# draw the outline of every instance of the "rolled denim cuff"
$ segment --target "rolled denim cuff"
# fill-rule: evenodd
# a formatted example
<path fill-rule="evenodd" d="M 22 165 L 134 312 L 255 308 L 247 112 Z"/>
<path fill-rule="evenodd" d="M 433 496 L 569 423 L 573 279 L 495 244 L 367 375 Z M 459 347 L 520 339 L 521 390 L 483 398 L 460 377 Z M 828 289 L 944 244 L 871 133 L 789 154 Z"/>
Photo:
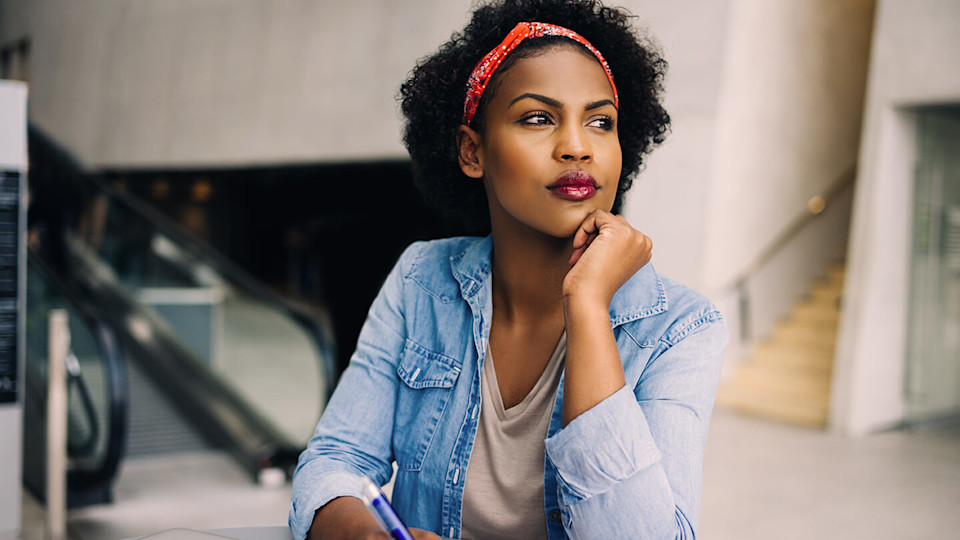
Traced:
<path fill-rule="evenodd" d="M 307 481 L 313 488 L 303 496 L 293 499 L 291 505 L 288 521 L 293 537 L 298 540 L 305 539 L 318 509 L 337 497 L 348 496 L 361 498 L 362 486 L 359 475 L 345 472 L 336 472 L 325 474 L 316 473 L 312 475 L 307 471 L 299 471 L 300 479 Z M 305 489 L 299 492 L 304 493 Z"/>
<path fill-rule="evenodd" d="M 607 491 L 660 460 L 662 456 L 655 444 L 644 415 L 631 388 L 625 386 L 576 418 L 553 436 L 545 440 L 547 456 L 558 471 L 563 503 L 572 504 Z"/>

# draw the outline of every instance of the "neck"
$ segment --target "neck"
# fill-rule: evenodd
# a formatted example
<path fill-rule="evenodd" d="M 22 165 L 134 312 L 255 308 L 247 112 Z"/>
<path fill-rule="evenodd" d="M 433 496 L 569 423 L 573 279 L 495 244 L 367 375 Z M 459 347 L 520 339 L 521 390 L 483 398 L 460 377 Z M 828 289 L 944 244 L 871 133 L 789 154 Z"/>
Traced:
<path fill-rule="evenodd" d="M 562 314 L 562 282 L 569 268 L 568 261 L 572 251 L 572 239 L 552 237 L 530 229 L 510 227 L 507 231 L 494 225 L 493 230 L 492 290 L 495 309 L 510 320 L 546 319 L 551 315 Z"/>

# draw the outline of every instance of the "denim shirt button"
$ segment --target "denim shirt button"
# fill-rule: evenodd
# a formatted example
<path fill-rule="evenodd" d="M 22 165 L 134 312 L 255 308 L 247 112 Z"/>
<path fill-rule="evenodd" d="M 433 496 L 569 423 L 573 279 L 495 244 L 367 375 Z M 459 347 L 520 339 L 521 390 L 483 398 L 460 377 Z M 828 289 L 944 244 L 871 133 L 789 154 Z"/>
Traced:
<path fill-rule="evenodd" d="M 550 512 L 550 519 L 555 522 L 560 522 L 561 520 L 561 513 L 559 509 L 555 509 Z"/>

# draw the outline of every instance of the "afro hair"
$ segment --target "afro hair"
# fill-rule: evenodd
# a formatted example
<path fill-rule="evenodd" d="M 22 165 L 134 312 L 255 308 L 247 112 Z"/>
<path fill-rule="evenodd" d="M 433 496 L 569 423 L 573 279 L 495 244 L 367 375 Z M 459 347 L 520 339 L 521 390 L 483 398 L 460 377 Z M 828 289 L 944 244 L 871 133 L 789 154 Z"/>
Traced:
<path fill-rule="evenodd" d="M 463 32 L 456 33 L 432 55 L 421 59 L 400 89 L 401 110 L 406 120 L 403 139 L 412 159 L 415 185 L 429 205 L 446 217 L 459 221 L 474 233 L 489 233 L 488 205 L 482 183 L 465 176 L 459 166 L 456 138 L 461 121 L 468 77 L 479 60 L 499 43 L 518 22 L 543 22 L 566 27 L 580 34 L 602 53 L 612 70 L 619 94 L 618 131 L 622 154 L 622 167 L 613 213 L 620 213 L 625 194 L 642 165 L 644 156 L 665 139 L 671 121 L 661 102 L 666 65 L 657 48 L 648 39 L 637 34 L 630 24 L 633 16 L 621 9 L 606 7 L 593 0 L 502 0 L 478 6 Z M 536 53 L 537 48 L 555 46 L 557 38 L 529 39 L 508 57 L 495 74 L 492 84 L 509 69 L 511 60 Z M 482 133 L 485 96 L 481 100 L 472 127 Z"/>

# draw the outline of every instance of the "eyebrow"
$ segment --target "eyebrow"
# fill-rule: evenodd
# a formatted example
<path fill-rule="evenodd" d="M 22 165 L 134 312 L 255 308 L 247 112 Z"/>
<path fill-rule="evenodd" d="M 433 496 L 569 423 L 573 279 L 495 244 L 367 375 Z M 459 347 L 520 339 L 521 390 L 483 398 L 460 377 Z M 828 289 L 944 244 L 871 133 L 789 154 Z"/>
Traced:
<path fill-rule="evenodd" d="M 529 98 L 542 102 L 551 107 L 558 108 L 562 108 L 563 103 L 555 99 L 539 94 L 527 92 L 515 98 L 509 103 L 508 108 L 522 99 Z M 589 103 L 585 106 L 584 110 L 592 110 L 608 104 L 615 107 L 615 105 L 611 99 L 603 99 Z"/>
<path fill-rule="evenodd" d="M 585 110 L 590 110 L 598 108 L 608 104 L 616 108 L 616 106 L 612 100 L 608 99 L 602 99 L 604 100 L 599 100 L 588 104 L 585 108 Z"/>

